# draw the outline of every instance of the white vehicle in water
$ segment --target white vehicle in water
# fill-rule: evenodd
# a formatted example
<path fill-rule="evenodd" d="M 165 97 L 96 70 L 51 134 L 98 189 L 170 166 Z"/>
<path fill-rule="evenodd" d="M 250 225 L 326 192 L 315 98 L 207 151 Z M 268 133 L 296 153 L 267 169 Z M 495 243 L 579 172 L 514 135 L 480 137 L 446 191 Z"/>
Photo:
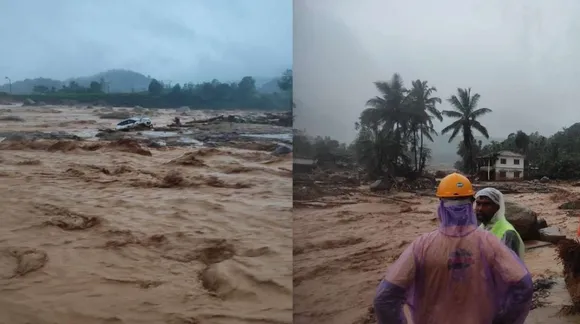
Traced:
<path fill-rule="evenodd" d="M 133 118 L 126 119 L 120 122 L 116 125 L 116 129 L 119 130 L 128 130 L 139 127 L 145 128 L 149 128 L 153 127 L 151 119 L 147 117 L 131 117 Z"/>

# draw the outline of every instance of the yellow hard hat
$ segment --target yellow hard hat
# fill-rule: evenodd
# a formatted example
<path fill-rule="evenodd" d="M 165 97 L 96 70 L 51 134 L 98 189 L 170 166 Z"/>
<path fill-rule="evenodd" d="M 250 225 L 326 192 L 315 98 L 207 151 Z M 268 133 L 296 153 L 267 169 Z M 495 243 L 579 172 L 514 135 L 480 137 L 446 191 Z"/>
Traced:
<path fill-rule="evenodd" d="M 453 173 L 448 175 L 441 180 L 436 192 L 436 196 L 440 198 L 472 197 L 474 194 L 473 186 L 472 185 L 468 178 L 458 173 Z"/>

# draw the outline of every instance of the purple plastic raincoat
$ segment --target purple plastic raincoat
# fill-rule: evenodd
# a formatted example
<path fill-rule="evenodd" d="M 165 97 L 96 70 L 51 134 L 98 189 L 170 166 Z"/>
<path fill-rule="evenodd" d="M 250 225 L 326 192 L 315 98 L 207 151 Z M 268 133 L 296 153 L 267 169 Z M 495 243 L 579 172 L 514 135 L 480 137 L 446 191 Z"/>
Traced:
<path fill-rule="evenodd" d="M 379 286 L 374 301 L 374 308 L 379 324 L 402 324 L 407 323 L 402 307 L 407 304 L 410 310 L 412 323 L 417 324 L 523 324 L 529 312 L 532 300 L 533 290 L 531 275 L 518 257 L 492 234 L 477 228 L 477 221 L 470 201 L 455 201 L 449 200 L 441 202 L 438 212 L 440 223 L 439 229 L 423 235 L 410 244 L 395 263 L 390 266 Z"/>

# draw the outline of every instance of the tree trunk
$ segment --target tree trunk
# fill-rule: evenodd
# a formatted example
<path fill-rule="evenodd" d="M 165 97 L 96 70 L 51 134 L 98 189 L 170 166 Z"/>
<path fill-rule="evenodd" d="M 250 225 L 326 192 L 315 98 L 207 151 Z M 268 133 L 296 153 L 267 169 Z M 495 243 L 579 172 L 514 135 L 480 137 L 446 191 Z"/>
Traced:
<path fill-rule="evenodd" d="M 414 126 L 412 130 L 413 134 L 413 144 L 414 162 L 414 170 L 415 172 L 418 171 L 418 159 L 417 140 L 417 131 Z"/>
<path fill-rule="evenodd" d="M 468 125 L 467 127 L 464 127 L 463 132 L 463 141 L 465 149 L 466 155 L 464 158 L 464 162 L 465 172 L 466 172 L 470 175 L 472 174 L 473 170 L 473 150 L 471 138 L 471 133 Z"/>
<path fill-rule="evenodd" d="M 377 162 L 376 169 L 377 176 L 383 176 L 383 168 L 382 151 L 380 146 L 379 143 L 378 145 L 379 141 L 380 134 L 377 128 L 374 133 L 375 135 L 374 147 L 377 160 L 375 161 Z"/>
<path fill-rule="evenodd" d="M 419 174 L 423 174 L 423 170 L 425 166 L 424 159 L 423 151 L 424 145 L 423 130 L 421 127 L 420 134 L 420 140 L 419 159 Z"/>

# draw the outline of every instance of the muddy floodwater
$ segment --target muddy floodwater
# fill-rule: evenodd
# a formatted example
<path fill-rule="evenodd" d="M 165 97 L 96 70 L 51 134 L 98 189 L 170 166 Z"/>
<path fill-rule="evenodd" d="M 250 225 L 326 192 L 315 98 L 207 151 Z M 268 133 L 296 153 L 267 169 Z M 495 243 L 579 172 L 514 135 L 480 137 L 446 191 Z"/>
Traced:
<path fill-rule="evenodd" d="M 49 140 L 0 141 L 0 205 L 3 209 L 0 230 L 0 324 L 133 323 L 292 323 L 292 212 L 291 155 L 274 156 L 269 152 L 230 147 L 203 147 L 199 145 L 150 148 L 131 140 L 103 141 L 94 139 L 86 141 Z M 0 112 L 0 132 L 59 131 L 90 134 L 100 127 L 111 127 L 119 120 L 104 120 L 96 116 L 94 110 L 63 107 L 26 107 L 4 106 Z M 154 124 L 167 124 L 177 112 L 159 110 L 152 118 Z"/>
<path fill-rule="evenodd" d="M 422 194 L 402 193 L 379 197 L 368 193 L 368 188 L 363 187 L 347 195 L 312 199 L 301 203 L 295 201 L 294 218 L 294 323 L 301 324 L 313 323 L 324 324 L 375 324 L 369 311 L 378 283 L 388 266 L 397 258 L 407 245 L 420 235 L 437 228 L 436 208 L 438 203 L 435 197 Z M 556 283 L 542 299 L 543 305 L 531 311 L 526 323 L 549 323 L 553 324 L 570 323 L 580 323 L 580 316 L 558 316 L 563 306 L 571 305 L 570 297 L 564 285 L 561 265 L 556 259 L 554 246 L 545 246 L 527 250 L 525 262 L 535 279 L 553 277 Z M 549 225 L 558 227 L 569 237 L 574 237 L 580 219 L 557 207 L 567 199 L 580 197 L 580 188 L 565 184 L 553 185 L 562 191 L 555 193 L 537 193 L 507 194 L 505 198 L 528 206 L 546 220 Z"/>

